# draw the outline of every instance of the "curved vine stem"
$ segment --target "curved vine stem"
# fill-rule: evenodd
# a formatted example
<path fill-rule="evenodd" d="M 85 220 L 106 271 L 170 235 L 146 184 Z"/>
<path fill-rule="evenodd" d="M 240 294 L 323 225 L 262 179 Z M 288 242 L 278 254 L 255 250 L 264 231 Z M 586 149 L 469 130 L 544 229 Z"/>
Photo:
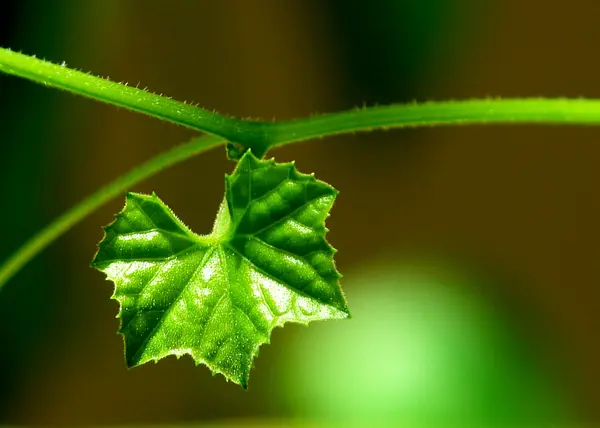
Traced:
<path fill-rule="evenodd" d="M 51 243 L 88 215 L 115 197 L 123 194 L 127 189 L 162 170 L 206 151 L 225 142 L 222 138 L 215 136 L 204 136 L 196 138 L 185 144 L 176 147 L 155 157 L 144 163 L 107 185 L 98 190 L 57 218 L 27 241 L 0 266 L 0 290 L 9 279 L 23 266 Z"/>
<path fill-rule="evenodd" d="M 273 147 L 314 138 L 352 132 L 405 127 L 499 123 L 589 124 L 600 125 L 600 100 L 570 99 L 492 99 L 438 102 L 371 107 L 277 123 L 244 121 L 228 117 L 135 88 L 110 81 L 5 49 L 0 48 L 0 72 L 11 74 L 108 103 L 117 105 L 181 125 L 213 134 L 193 140 L 157 156 L 99 190 L 66 212 L 30 239 L 0 267 L 0 289 L 24 265 L 52 242 L 92 212 L 111 199 L 125 192 L 128 188 L 168 167 L 228 141 L 238 143 L 261 156 Z"/>

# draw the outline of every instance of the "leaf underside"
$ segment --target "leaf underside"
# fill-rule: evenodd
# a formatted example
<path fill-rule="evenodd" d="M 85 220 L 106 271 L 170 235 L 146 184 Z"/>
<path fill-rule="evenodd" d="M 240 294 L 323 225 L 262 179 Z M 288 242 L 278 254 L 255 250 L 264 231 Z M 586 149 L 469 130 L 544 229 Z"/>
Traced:
<path fill-rule="evenodd" d="M 251 366 L 261 344 L 268 343 L 272 329 L 287 322 L 306 323 L 316 320 L 347 318 L 349 314 L 333 259 L 334 250 L 325 239 L 325 220 L 337 194 L 335 189 L 309 175 L 299 173 L 292 163 L 282 164 L 257 159 L 250 151 L 243 155 L 232 175 L 226 177 L 226 192 L 211 234 L 201 236 L 190 231 L 156 195 L 127 194 L 125 207 L 107 228 L 92 265 L 105 273 L 115 284 L 114 298 L 120 303 L 121 326 L 119 332 L 124 336 L 127 366 L 131 367 L 172 355 L 190 354 L 197 364 L 204 363 L 215 373 L 219 373 L 246 388 Z"/>

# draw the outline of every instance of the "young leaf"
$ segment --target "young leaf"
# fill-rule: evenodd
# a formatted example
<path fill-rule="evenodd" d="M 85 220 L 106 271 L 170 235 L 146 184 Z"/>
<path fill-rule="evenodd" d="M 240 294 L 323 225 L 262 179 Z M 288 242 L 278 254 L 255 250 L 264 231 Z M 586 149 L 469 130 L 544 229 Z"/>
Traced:
<path fill-rule="evenodd" d="M 125 207 L 107 228 L 92 265 L 105 273 L 115 284 L 114 298 L 120 302 L 121 333 L 125 339 L 127 365 L 131 367 L 172 355 L 190 354 L 197 364 L 204 363 L 214 372 L 219 373 L 246 388 L 251 365 L 260 345 L 268 341 L 272 329 L 286 322 L 306 323 L 316 320 L 346 318 L 349 314 L 333 259 L 334 249 L 326 242 L 324 222 L 337 194 L 335 189 L 309 175 L 299 173 L 293 165 L 259 160 L 249 151 L 242 156 L 232 176 L 226 176 L 226 192 L 211 234 L 200 236 L 190 231 L 156 195 L 128 194 Z"/>

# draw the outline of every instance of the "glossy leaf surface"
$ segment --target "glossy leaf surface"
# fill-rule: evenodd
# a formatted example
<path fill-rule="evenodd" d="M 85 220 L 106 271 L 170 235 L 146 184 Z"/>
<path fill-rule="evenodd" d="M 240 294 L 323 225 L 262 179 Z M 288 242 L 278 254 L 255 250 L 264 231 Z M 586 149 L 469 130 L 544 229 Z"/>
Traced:
<path fill-rule="evenodd" d="M 202 236 L 192 233 L 156 195 L 128 194 L 125 208 L 105 230 L 105 235 L 92 264 L 116 284 L 113 298 L 120 302 L 121 333 L 125 339 L 127 365 L 131 367 L 172 355 L 190 354 L 197 364 L 204 363 L 212 370 L 246 387 L 251 366 L 261 344 L 268 342 L 272 329 L 286 322 L 306 323 L 310 321 L 348 317 L 348 310 L 333 259 L 334 249 L 326 242 L 324 222 L 337 194 L 335 189 L 311 176 L 297 172 L 293 164 L 278 164 L 273 161 L 261 161 L 248 152 L 241 159 L 234 173 L 226 178 L 226 192 L 211 234 Z"/>

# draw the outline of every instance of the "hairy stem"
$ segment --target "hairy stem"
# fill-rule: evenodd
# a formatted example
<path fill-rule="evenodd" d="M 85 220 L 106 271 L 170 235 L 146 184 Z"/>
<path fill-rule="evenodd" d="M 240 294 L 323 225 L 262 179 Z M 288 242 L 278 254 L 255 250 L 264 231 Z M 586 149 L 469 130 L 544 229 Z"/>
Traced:
<path fill-rule="evenodd" d="M 259 122 L 243 121 L 221 115 L 193 105 L 180 102 L 164 96 L 152 93 L 134 86 L 119 83 L 66 67 L 64 63 L 60 65 L 26 55 L 4 48 L 0 48 L 0 72 L 25 78 L 41 84 L 71 92 L 80 95 L 142 113 L 183 126 L 223 137 L 231 141 L 243 143 L 248 139 L 256 141 L 261 139 L 263 124 Z"/>
<path fill-rule="evenodd" d="M 243 121 L 219 115 L 206 110 L 77 71 L 0 48 L 0 72 L 12 74 L 108 103 L 124 107 L 182 125 L 210 133 L 215 135 L 197 139 L 162 154 L 135 169 L 95 193 L 65 213 L 29 240 L 0 267 L 0 289 L 25 264 L 48 245 L 82 219 L 111 199 L 123 193 L 130 187 L 161 170 L 227 141 L 239 143 L 261 157 L 271 147 L 337 134 L 380 129 L 425 126 L 501 123 L 588 124 L 600 125 L 600 100 L 568 99 L 492 99 L 440 102 L 372 107 L 277 123 Z"/>
<path fill-rule="evenodd" d="M 381 129 L 449 125 L 465 125 L 499 123 L 505 124 L 514 123 L 561 124 L 580 125 L 600 125 L 600 99 L 558 99 L 529 98 L 525 99 L 477 99 L 473 100 L 433 102 L 368 107 L 345 112 L 325 114 L 318 116 L 273 124 L 265 131 L 269 148 L 293 142 L 338 134 Z"/>

